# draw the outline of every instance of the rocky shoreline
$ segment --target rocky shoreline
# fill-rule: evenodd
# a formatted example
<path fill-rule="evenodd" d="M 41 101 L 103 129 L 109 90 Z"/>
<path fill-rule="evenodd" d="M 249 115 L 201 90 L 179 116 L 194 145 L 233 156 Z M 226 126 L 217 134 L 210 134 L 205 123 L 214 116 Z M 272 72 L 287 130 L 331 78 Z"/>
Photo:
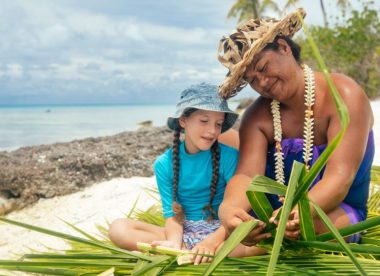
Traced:
<path fill-rule="evenodd" d="M 25 147 L 9 152 L 4 151 L 0 152 L 0 215 L 16 210 L 37 202 L 41 198 L 50 198 L 76 192 L 95 183 L 119 177 L 128 178 L 135 176 L 151 176 L 153 172 L 152 165 L 157 156 L 165 151 L 172 144 L 172 133 L 167 127 L 151 127 L 133 131 L 120 133 L 112 136 L 75 140 L 71 142 L 37 146 Z"/>
<path fill-rule="evenodd" d="M 40 199 L 52 198 L 77 192 L 96 183 L 102 182 L 116 178 L 144 177 L 153 176 L 153 164 L 156 158 L 172 145 L 173 133 L 167 126 L 157 127 L 152 127 L 150 121 L 140 123 L 140 129 L 135 131 L 129 131 L 110 136 L 81 139 L 63 143 L 25 147 L 9 152 L 0 150 L 0 216 L 20 209 L 35 203 Z M 241 114 L 247 106 L 253 102 L 253 97 L 241 101 L 237 107 L 237 112 Z M 234 128 L 238 130 L 240 119 L 235 123 Z"/>

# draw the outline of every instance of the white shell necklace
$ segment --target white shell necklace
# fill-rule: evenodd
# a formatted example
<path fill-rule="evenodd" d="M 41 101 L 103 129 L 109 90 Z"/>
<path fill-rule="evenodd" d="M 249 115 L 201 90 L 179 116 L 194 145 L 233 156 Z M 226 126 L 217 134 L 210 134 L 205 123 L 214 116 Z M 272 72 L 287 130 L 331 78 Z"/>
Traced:
<path fill-rule="evenodd" d="M 302 67 L 304 75 L 305 85 L 305 106 L 306 106 L 304 123 L 303 140 L 303 157 L 307 170 L 309 169 L 309 162 L 312 158 L 313 152 L 313 140 L 314 136 L 313 131 L 314 121 L 312 108 L 314 104 L 315 100 L 315 80 L 313 71 L 307 65 L 303 64 Z M 271 105 L 271 111 L 273 118 L 275 147 L 275 171 L 276 181 L 282 184 L 286 183 L 285 182 L 284 169 L 284 161 L 281 143 L 282 137 L 282 131 L 280 109 L 280 104 L 277 100 L 272 100 Z"/>

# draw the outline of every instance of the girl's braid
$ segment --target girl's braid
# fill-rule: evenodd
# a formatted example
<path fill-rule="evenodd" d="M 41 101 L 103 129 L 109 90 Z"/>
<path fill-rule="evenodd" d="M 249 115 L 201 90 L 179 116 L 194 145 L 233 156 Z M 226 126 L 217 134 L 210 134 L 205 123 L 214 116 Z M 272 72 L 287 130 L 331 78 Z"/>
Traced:
<path fill-rule="evenodd" d="M 177 201 L 177 196 L 179 177 L 179 169 L 180 165 L 179 158 L 180 136 L 180 130 L 176 130 L 174 133 L 173 140 L 172 154 L 173 162 L 173 196 L 172 207 L 176 220 L 182 223 L 184 218 L 184 212 L 182 207 Z"/>
<path fill-rule="evenodd" d="M 213 165 L 212 172 L 211 191 L 209 203 L 205 208 L 209 213 L 209 216 L 207 220 L 211 220 L 216 218 L 217 216 L 215 212 L 212 207 L 212 203 L 215 195 L 216 193 L 216 189 L 219 178 L 219 169 L 220 153 L 219 144 L 217 140 L 216 140 L 212 146 L 211 148 L 212 158 L 212 167 Z"/>

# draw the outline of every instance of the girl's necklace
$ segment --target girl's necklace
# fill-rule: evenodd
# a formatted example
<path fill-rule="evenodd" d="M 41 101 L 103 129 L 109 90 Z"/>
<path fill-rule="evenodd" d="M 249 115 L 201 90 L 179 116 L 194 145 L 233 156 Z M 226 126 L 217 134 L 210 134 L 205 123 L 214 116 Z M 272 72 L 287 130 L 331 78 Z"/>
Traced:
<path fill-rule="evenodd" d="M 305 85 L 305 106 L 306 106 L 304 123 L 303 142 L 303 157 L 305 165 L 307 170 L 309 169 L 309 162 L 312 158 L 313 152 L 313 140 L 314 136 L 313 131 L 314 121 L 312 108 L 314 104 L 315 100 L 315 81 L 314 74 L 311 69 L 307 65 L 303 64 L 302 67 L 304 75 Z M 275 171 L 276 181 L 282 184 L 285 184 L 284 167 L 284 162 L 282 148 L 281 144 L 282 136 L 281 116 L 280 111 L 280 104 L 277 100 L 272 100 L 271 105 L 271 111 L 273 118 L 275 147 L 276 150 L 274 154 L 275 158 Z"/>

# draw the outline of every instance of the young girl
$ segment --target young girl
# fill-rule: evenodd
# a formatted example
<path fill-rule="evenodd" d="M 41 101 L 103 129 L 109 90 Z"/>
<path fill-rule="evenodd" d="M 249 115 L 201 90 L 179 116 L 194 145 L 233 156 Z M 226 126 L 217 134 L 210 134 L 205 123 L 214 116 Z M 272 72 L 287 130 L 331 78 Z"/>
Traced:
<path fill-rule="evenodd" d="M 234 123 L 237 118 L 236 114 L 228 108 L 227 102 L 219 97 L 217 86 L 203 83 L 182 91 L 175 115 L 168 118 L 167 124 L 169 128 L 175 131 L 173 146 L 157 159 L 154 165 L 154 169 L 162 202 L 163 215 L 166 219 L 164 228 L 146 223 L 124 219 L 118 219 L 111 224 L 109 232 L 110 238 L 117 246 L 131 250 L 137 250 L 136 242 L 147 242 L 155 246 L 159 245 L 181 249 L 188 249 L 195 253 L 213 255 L 226 238 L 226 232 L 218 220 L 218 209 L 223 197 L 226 185 L 235 172 L 238 156 L 238 150 L 218 142 L 218 138 L 221 133 L 227 131 Z M 256 254 L 261 250 L 240 245 L 230 256 L 242 256 Z M 197 255 L 194 259 L 194 263 L 207 262 L 209 258 Z M 185 134 L 184 141 L 180 141 L 180 132 Z M 262 232 L 263 224 L 255 231 Z"/>

